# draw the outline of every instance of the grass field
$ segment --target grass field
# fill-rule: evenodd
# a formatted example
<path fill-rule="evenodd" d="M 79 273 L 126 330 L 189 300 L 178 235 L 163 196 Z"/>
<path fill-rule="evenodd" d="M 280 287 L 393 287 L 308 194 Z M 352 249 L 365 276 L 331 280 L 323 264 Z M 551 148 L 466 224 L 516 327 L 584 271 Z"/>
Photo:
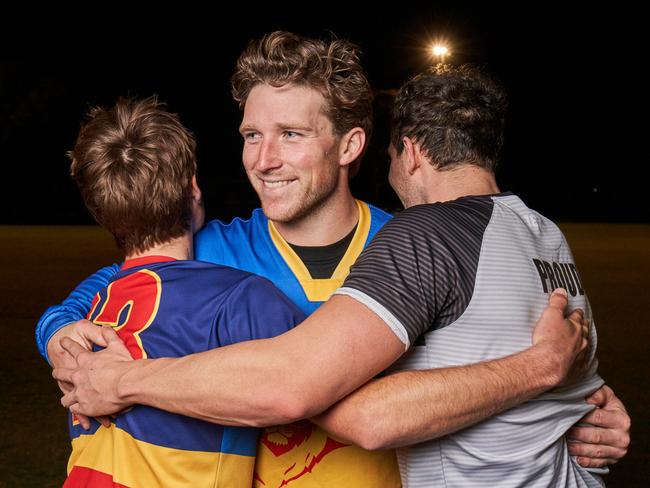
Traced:
<path fill-rule="evenodd" d="M 0 227 L 0 317 L 2 372 L 0 379 L 0 417 L 2 424 L 0 443 L 0 487 L 61 487 L 69 452 L 65 411 L 60 407 L 58 390 L 50 375 L 50 369 L 38 355 L 33 337 L 33 328 L 37 319 L 47 306 L 63 299 L 78 281 L 101 265 L 109 264 L 118 258 L 109 235 L 96 227 Z M 633 419 L 633 443 L 628 457 L 613 469 L 606 481 L 609 487 L 647 487 L 650 476 L 649 436 L 650 426 L 645 406 L 650 404 L 647 357 L 650 332 L 647 321 L 650 316 L 650 225 L 590 224 L 564 224 L 563 228 L 571 244 L 594 310 L 599 336 L 600 373 L 625 402 Z"/>

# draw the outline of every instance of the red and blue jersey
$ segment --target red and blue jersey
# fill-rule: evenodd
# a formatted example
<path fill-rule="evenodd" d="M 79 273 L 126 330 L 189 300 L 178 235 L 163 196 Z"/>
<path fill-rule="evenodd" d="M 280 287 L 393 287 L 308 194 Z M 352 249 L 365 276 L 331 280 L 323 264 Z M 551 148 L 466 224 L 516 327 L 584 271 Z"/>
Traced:
<path fill-rule="evenodd" d="M 235 219 L 229 223 L 212 221 L 195 237 L 195 256 L 200 260 L 220 264 L 255 273 L 268 279 L 305 313 L 312 313 L 344 282 L 351 266 L 376 233 L 392 216 L 362 201 L 357 201 L 359 221 L 348 248 L 331 277 L 323 279 L 313 278 L 306 266 L 260 209 L 255 210 L 249 219 Z M 327 486 L 341 486 L 394 488 L 401 485 L 394 451 L 369 451 L 338 441 L 308 420 L 290 425 L 267 428 L 259 442 L 254 487 L 287 486 L 294 488 L 311 488 Z M 37 344 L 42 355 L 46 357 L 46 346 L 50 337 L 66 324 L 80 319 L 89 309 L 93 295 L 118 270 L 116 265 L 99 271 L 79 285 L 63 303 L 49 308 L 39 321 L 36 332 Z"/>
<path fill-rule="evenodd" d="M 247 340 L 271 337 L 285 332 L 304 319 L 304 314 L 267 280 L 239 270 L 195 261 L 175 261 L 165 257 L 155 256 L 127 261 L 106 287 L 99 291 L 93 300 L 88 318 L 96 323 L 114 327 L 134 358 L 179 357 Z M 109 429 L 95 422 L 87 432 L 74 419 L 69 421 L 73 449 L 68 466 L 69 475 L 65 487 L 163 486 L 186 487 L 251 487 L 259 429 L 222 426 L 140 405 L 116 418 Z"/>

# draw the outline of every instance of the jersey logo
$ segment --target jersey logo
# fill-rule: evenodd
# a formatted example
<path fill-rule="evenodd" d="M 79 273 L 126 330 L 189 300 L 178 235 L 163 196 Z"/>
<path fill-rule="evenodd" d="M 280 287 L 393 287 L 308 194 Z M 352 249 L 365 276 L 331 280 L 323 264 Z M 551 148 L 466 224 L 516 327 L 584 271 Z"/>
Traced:
<path fill-rule="evenodd" d="M 560 287 L 566 289 L 571 296 L 575 297 L 577 294 L 584 295 L 584 289 L 575 264 L 569 262 L 565 263 L 549 262 L 532 258 L 540 278 L 544 293 L 548 293 L 556 288 Z"/>
<path fill-rule="evenodd" d="M 276 458 L 284 456 L 283 463 L 286 467 L 282 480 L 274 480 L 274 486 L 284 487 L 312 472 L 317 465 L 329 454 L 335 450 L 349 445 L 338 441 L 328 436 L 326 432 L 317 428 L 312 422 L 304 421 L 265 429 L 261 442 Z M 272 480 L 263 480 L 259 474 L 255 472 L 255 479 L 263 486 L 267 486 L 266 482 Z"/>
<path fill-rule="evenodd" d="M 140 335 L 153 321 L 158 311 L 161 294 L 161 279 L 156 273 L 145 269 L 133 273 L 115 281 L 106 288 L 104 297 L 99 292 L 93 300 L 88 319 L 99 325 L 109 325 L 114 328 L 134 359 L 142 359 L 147 357 Z"/>

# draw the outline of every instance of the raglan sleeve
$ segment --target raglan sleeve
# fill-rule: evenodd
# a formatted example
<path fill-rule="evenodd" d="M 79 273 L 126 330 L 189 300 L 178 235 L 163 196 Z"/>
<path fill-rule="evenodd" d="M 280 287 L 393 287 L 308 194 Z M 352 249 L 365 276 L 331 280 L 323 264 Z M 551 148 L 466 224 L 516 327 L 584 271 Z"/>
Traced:
<path fill-rule="evenodd" d="M 366 306 L 381 317 L 408 349 L 420 335 L 435 326 L 436 319 L 445 305 L 456 277 L 455 267 L 451 256 L 445 252 L 444 244 L 439 237 L 422 218 L 419 212 L 404 211 L 386 224 L 377 234 L 352 267 L 349 276 L 335 294 L 350 296 Z"/>

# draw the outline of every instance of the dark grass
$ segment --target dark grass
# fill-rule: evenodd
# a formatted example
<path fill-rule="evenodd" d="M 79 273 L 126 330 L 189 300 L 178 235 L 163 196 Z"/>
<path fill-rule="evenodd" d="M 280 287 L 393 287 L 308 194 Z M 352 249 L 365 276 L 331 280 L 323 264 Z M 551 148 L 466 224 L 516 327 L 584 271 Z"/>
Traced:
<path fill-rule="evenodd" d="M 37 318 L 47 306 L 61 300 L 76 283 L 101 265 L 109 264 L 118 258 L 109 235 L 96 227 L 0 227 L 0 329 L 2 333 L 0 352 L 2 373 L 0 377 L 0 416 L 2 420 L 0 442 L 0 487 L 53 487 L 62 485 L 69 449 L 65 412 L 58 402 L 59 394 L 48 367 L 38 355 L 33 338 L 33 328 Z M 625 402 L 633 418 L 633 443 L 628 457 L 616 466 L 606 480 L 609 487 L 647 486 L 650 459 L 649 448 L 650 425 L 645 411 L 650 399 L 646 358 L 650 336 L 648 321 L 650 314 L 650 225 L 591 224 L 564 224 L 563 228 L 572 246 L 593 306 L 599 334 L 600 373 Z"/>

